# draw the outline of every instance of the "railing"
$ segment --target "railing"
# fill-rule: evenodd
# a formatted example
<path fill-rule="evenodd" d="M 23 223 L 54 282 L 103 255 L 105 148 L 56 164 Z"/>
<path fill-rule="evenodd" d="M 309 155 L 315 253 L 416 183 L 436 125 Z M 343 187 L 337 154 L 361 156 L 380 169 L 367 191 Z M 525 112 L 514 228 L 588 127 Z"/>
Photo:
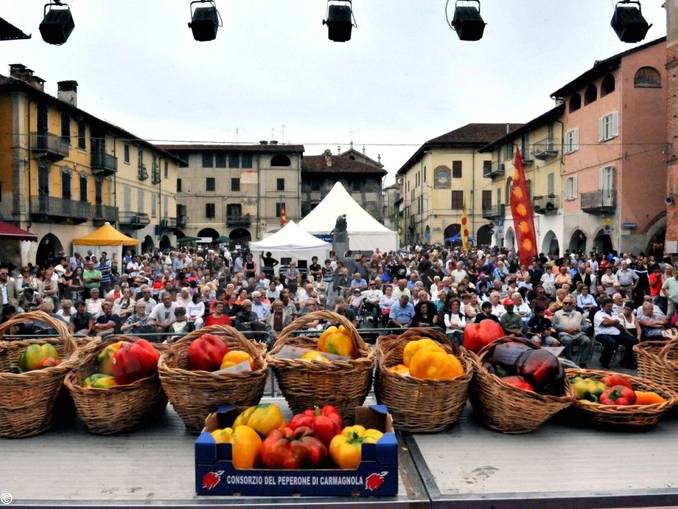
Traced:
<path fill-rule="evenodd" d="M 164 217 L 166 218 L 160 218 L 160 226 L 163 228 L 167 228 L 171 229 L 177 227 L 177 218 Z"/>
<path fill-rule="evenodd" d="M 226 216 L 226 221 L 227 226 L 236 227 L 245 227 L 250 226 L 251 222 L 251 215 L 249 214 L 239 215 L 235 215 L 231 214 Z"/>
<path fill-rule="evenodd" d="M 50 157 L 59 159 L 67 157 L 69 153 L 69 142 L 61 137 L 50 133 L 39 133 L 35 132 L 31 134 L 31 151 L 39 155 L 45 155 Z"/>
<path fill-rule="evenodd" d="M 44 216 L 55 218 L 64 218 L 82 220 L 88 220 L 91 216 L 91 205 L 87 202 L 78 201 L 47 196 L 33 196 L 31 199 L 31 211 L 32 215 Z"/>
<path fill-rule="evenodd" d="M 482 213 L 482 217 L 486 219 L 492 219 L 503 218 L 505 214 L 505 204 L 500 204 L 487 208 L 483 207 Z"/>
<path fill-rule="evenodd" d="M 581 210 L 588 213 L 599 214 L 612 213 L 616 208 L 616 193 L 614 189 L 606 189 L 597 191 L 581 193 Z"/>
<path fill-rule="evenodd" d="M 101 222 L 108 222 L 113 223 L 117 221 L 118 209 L 117 207 L 100 204 L 94 204 L 94 221 Z"/>
<path fill-rule="evenodd" d="M 146 166 L 142 164 L 140 164 L 138 168 L 138 179 L 143 181 L 144 180 L 148 179 L 148 174 Z"/>
<path fill-rule="evenodd" d="M 487 167 L 483 168 L 483 177 L 489 177 L 502 176 L 504 175 L 505 167 L 504 163 L 493 163 L 492 165 Z"/>
<path fill-rule="evenodd" d="M 150 224 L 150 219 L 148 213 L 132 212 L 121 212 L 119 215 L 119 223 L 124 225 L 139 226 L 143 227 L 144 226 Z"/>
<path fill-rule="evenodd" d="M 545 159 L 556 156 L 558 153 L 558 149 L 555 143 L 555 139 L 546 138 L 536 142 L 532 144 L 531 152 L 532 156 L 538 159 Z"/>
<path fill-rule="evenodd" d="M 555 195 L 548 195 L 546 196 L 535 196 L 533 199 L 533 206 L 535 213 L 547 215 L 553 214 L 557 213 L 559 206 L 559 197 Z"/>
<path fill-rule="evenodd" d="M 108 174 L 117 172 L 118 168 L 118 162 L 117 157 L 107 154 L 102 151 L 94 151 L 91 155 L 91 168 L 94 173 L 101 174 L 101 173 Z"/>
<path fill-rule="evenodd" d="M 154 185 L 159 184 L 161 181 L 160 170 L 159 166 L 156 165 L 152 167 L 151 178 L 151 183 Z"/>

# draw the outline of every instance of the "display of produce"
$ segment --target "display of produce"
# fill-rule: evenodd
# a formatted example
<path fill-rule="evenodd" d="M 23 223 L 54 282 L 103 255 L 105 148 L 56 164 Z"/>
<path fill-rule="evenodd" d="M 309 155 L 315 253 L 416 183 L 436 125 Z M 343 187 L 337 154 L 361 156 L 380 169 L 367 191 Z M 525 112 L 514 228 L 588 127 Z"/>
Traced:
<path fill-rule="evenodd" d="M 24 350 L 19 359 L 18 364 L 18 371 L 21 372 L 31 371 L 56 366 L 61 362 L 59 355 L 55 347 L 51 344 L 47 343 L 48 344 L 31 344 Z"/>
<path fill-rule="evenodd" d="M 536 392 L 533 386 L 528 382 L 521 376 L 509 375 L 511 376 L 506 376 L 501 378 L 502 381 L 508 384 L 523 390 L 534 392 Z"/>
<path fill-rule="evenodd" d="M 467 349 L 475 353 L 479 352 L 482 348 L 505 335 L 504 331 L 500 324 L 490 319 L 485 319 L 478 323 L 468 323 L 464 329 L 463 342 L 463 346 Z"/>
<path fill-rule="evenodd" d="M 105 347 L 97 356 L 96 363 L 99 373 L 114 376 L 113 361 L 116 352 L 125 344 L 122 340 Z"/>
<path fill-rule="evenodd" d="M 329 363 L 330 361 L 323 353 L 318 351 L 313 350 L 309 350 L 302 354 L 298 359 L 309 361 L 311 362 L 316 361 L 325 363 Z"/>
<path fill-rule="evenodd" d="M 260 456 L 262 445 L 262 440 L 258 433 L 250 427 L 245 425 L 235 425 L 232 427 L 216 430 L 211 433 L 217 444 L 225 444 L 227 443 L 232 445 L 232 458 L 235 468 L 240 469 L 249 469 L 254 468 Z"/>
<path fill-rule="evenodd" d="M 321 408 L 317 407 L 313 409 L 308 409 L 301 413 L 297 414 L 289 421 L 288 426 L 293 430 L 302 427 L 307 427 L 313 430 L 314 436 L 321 441 L 324 445 L 329 446 L 332 438 L 341 432 L 343 425 L 341 416 L 336 408 L 332 405 L 325 405 Z"/>
<path fill-rule="evenodd" d="M 346 469 L 355 469 L 360 464 L 362 456 L 362 444 L 376 444 L 384 434 L 380 431 L 375 429 L 367 429 L 361 425 L 355 425 L 344 428 L 341 433 L 333 438 L 330 444 L 330 454 L 333 460 L 339 468 Z"/>
<path fill-rule="evenodd" d="M 108 389 L 114 387 L 118 385 L 116 381 L 114 376 L 101 373 L 96 373 L 89 376 L 83 380 L 83 387 L 87 388 Z"/>
<path fill-rule="evenodd" d="M 209 333 L 205 333 L 190 343 L 187 354 L 189 370 L 216 371 L 220 368 L 225 356 L 229 351 L 228 347 L 220 337 Z"/>
<path fill-rule="evenodd" d="M 390 372 L 401 375 L 406 376 L 410 375 L 410 372 L 409 367 L 403 364 L 398 364 L 389 368 L 388 369 Z"/>
<path fill-rule="evenodd" d="M 605 405 L 633 405 L 636 400 L 636 395 L 632 388 L 622 385 L 616 385 L 602 392 L 600 399 L 600 404 Z"/>
<path fill-rule="evenodd" d="M 352 358 L 355 358 L 354 346 L 349 331 L 342 325 L 337 326 L 330 326 L 325 329 L 318 339 L 318 350 L 324 352 Z"/>
<path fill-rule="evenodd" d="M 122 385 L 129 384 L 152 375 L 157 371 L 157 366 L 159 355 L 156 349 L 147 340 L 141 339 L 137 339 L 132 342 L 125 342 L 115 353 L 113 357 L 113 374 L 118 385 Z"/>
<path fill-rule="evenodd" d="M 255 369 L 254 361 L 251 355 L 245 351 L 239 350 L 229 350 L 223 357 L 219 369 L 226 369 L 237 365 L 241 363 L 248 362 L 250 369 Z"/>
<path fill-rule="evenodd" d="M 327 447 L 314 436 L 314 431 L 309 427 L 301 426 L 295 429 L 284 427 L 272 430 L 263 442 L 261 450 L 261 458 L 264 465 L 269 468 L 276 469 L 292 469 L 317 468 L 327 455 Z"/>
<path fill-rule="evenodd" d="M 404 376 L 409 376 L 426 380 L 452 380 L 464 374 L 464 368 L 459 358 L 453 354 L 447 353 L 437 341 L 429 338 L 423 338 L 410 341 L 404 346 L 402 363 L 388 369 L 392 372 Z"/>
<path fill-rule="evenodd" d="M 602 381 L 591 378 L 575 377 L 571 379 L 578 400 L 583 400 L 604 405 L 649 405 L 667 402 L 665 398 L 655 392 L 651 391 L 634 390 L 633 384 L 630 378 L 620 374 L 615 373 L 602 377 Z"/>
<path fill-rule="evenodd" d="M 236 418 L 233 425 L 234 428 L 243 425 L 249 426 L 262 436 L 265 437 L 273 430 L 284 426 L 285 424 L 280 408 L 276 405 L 271 403 L 263 403 L 258 405 L 249 407 Z"/>

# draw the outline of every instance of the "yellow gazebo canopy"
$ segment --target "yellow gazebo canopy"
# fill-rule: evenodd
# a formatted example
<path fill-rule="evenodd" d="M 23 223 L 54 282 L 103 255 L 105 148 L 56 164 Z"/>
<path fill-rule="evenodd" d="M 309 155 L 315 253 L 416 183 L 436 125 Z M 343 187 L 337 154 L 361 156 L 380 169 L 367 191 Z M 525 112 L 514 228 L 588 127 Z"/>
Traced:
<path fill-rule="evenodd" d="M 72 241 L 74 245 L 88 245 L 92 246 L 96 245 L 103 246 L 134 246 L 138 244 L 138 240 L 125 235 L 106 222 L 106 223 L 96 230 L 85 236 Z"/>

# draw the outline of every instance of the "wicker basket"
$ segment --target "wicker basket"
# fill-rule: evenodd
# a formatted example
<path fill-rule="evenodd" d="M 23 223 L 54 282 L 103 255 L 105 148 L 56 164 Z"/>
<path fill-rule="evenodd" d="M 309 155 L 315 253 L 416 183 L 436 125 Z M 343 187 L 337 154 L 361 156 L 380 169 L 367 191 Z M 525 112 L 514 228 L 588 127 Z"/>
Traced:
<path fill-rule="evenodd" d="M 473 374 L 472 363 L 447 336 L 433 329 L 427 328 L 413 328 L 398 336 L 393 335 L 380 337 L 377 342 L 377 366 L 375 382 L 375 393 L 378 401 L 386 405 L 393 417 L 394 425 L 398 430 L 423 433 L 441 431 L 456 422 L 465 408 L 470 384 Z M 422 338 L 429 338 L 439 342 L 445 350 L 458 356 L 464 367 L 464 374 L 452 380 L 423 380 L 408 376 L 402 376 L 387 370 L 393 366 L 402 363 L 403 351 L 408 342 Z"/>
<path fill-rule="evenodd" d="M 222 404 L 231 404 L 241 406 L 251 406 L 259 403 L 265 388 L 268 372 L 264 354 L 266 350 L 265 345 L 248 340 L 237 330 L 229 326 L 216 325 L 193 331 L 170 346 L 168 351 L 163 354 L 159 361 L 159 375 L 164 390 L 168 398 L 190 432 L 199 433 L 204 426 L 204 418 Z M 256 369 L 250 372 L 238 374 L 188 370 L 187 352 L 191 342 L 206 333 L 217 334 L 230 349 L 240 349 L 248 352 L 254 360 Z"/>
<path fill-rule="evenodd" d="M 513 337 L 503 337 L 486 346 L 476 355 L 469 354 L 474 366 L 474 378 L 470 393 L 470 399 L 474 409 L 484 424 L 493 430 L 505 433 L 526 433 L 534 430 L 554 415 L 569 406 L 574 401 L 574 394 L 568 380 L 566 378 L 564 396 L 543 395 L 535 392 L 526 391 L 505 383 L 496 375 L 491 373 L 481 364 L 493 345 L 508 342 L 520 342 L 534 349 L 538 348 L 525 339 Z"/>
<path fill-rule="evenodd" d="M 77 347 L 63 322 L 40 311 L 19 314 L 0 325 L 0 338 L 13 326 L 32 321 L 39 321 L 48 325 L 57 331 L 58 337 L 0 341 L 0 437 L 11 438 L 21 438 L 36 435 L 45 431 L 51 427 L 53 421 L 55 402 L 60 393 L 66 373 L 77 364 L 78 352 Z M 62 360 L 58 366 L 40 369 L 18 374 L 9 372 L 13 364 L 17 363 L 22 353 L 30 344 L 54 344 Z"/>
<path fill-rule="evenodd" d="M 341 315 L 328 311 L 321 310 L 309 313 L 297 319 L 280 332 L 276 340 L 275 344 L 267 356 L 268 363 L 272 366 L 282 392 L 291 410 L 296 413 L 317 405 L 331 404 L 336 406 L 346 423 L 350 423 L 356 406 L 361 406 L 370 390 L 375 357 L 371 347 L 367 346 L 351 322 Z M 310 337 L 291 335 L 305 325 L 316 320 L 325 320 L 343 325 L 349 332 L 358 358 L 325 362 L 278 358 L 276 354 L 286 345 L 304 348 L 317 349 L 317 340 Z"/>
<path fill-rule="evenodd" d="M 678 338 L 670 341 L 653 341 L 643 342 L 633 347 L 638 361 L 638 370 L 639 376 L 657 384 L 678 392 Z"/>
<path fill-rule="evenodd" d="M 646 379 L 633 376 L 623 375 L 631 381 L 634 390 L 650 391 L 655 392 L 664 398 L 665 402 L 647 405 L 604 405 L 582 400 L 575 400 L 570 410 L 574 416 L 581 417 L 595 425 L 607 428 L 616 428 L 634 430 L 640 430 L 654 426 L 665 413 L 678 403 L 678 394 L 673 391 Z M 568 378 L 580 377 L 593 379 L 599 382 L 604 377 L 615 373 L 607 371 L 588 369 L 567 369 L 566 374 Z"/>
<path fill-rule="evenodd" d="M 129 384 L 105 389 L 83 387 L 82 383 L 86 377 L 96 372 L 95 360 L 98 354 L 106 347 L 118 341 L 133 341 L 136 337 L 120 335 L 108 337 L 104 342 L 97 341 L 95 349 L 90 342 L 88 346 L 88 353 L 79 361 L 77 366 L 66 376 L 65 384 L 70 393 L 80 417 L 89 431 L 94 434 L 109 435 L 128 432 L 156 421 L 165 411 L 167 399 L 162 389 L 157 373 Z M 153 344 L 160 354 L 168 348 L 164 345 Z"/>

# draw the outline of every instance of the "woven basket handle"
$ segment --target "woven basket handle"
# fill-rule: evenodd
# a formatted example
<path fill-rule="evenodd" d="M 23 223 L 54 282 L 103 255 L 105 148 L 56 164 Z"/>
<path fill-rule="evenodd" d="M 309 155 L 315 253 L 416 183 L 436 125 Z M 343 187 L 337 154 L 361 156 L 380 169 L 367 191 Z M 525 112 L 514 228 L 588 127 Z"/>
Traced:
<path fill-rule="evenodd" d="M 73 339 L 64 323 L 60 320 L 53 317 L 42 311 L 33 311 L 18 314 L 9 320 L 0 325 L 0 338 L 2 338 L 7 330 L 14 326 L 33 321 L 37 321 L 48 324 L 51 328 L 55 329 L 59 338 L 62 342 L 66 351 L 71 353 L 76 351 L 77 345 Z"/>
<path fill-rule="evenodd" d="M 221 325 L 213 325 L 199 329 L 188 334 L 181 339 L 170 346 L 170 350 L 173 350 L 176 345 L 190 343 L 204 334 L 213 333 L 217 335 L 227 334 L 239 343 L 242 348 L 253 358 L 258 358 L 262 357 L 261 352 L 256 348 L 254 343 L 248 339 L 239 331 L 231 326 Z"/>
<path fill-rule="evenodd" d="M 337 323 L 344 326 L 350 333 L 355 352 L 364 352 L 368 350 L 367 346 L 352 323 L 345 316 L 329 311 L 323 310 L 319 310 L 303 315 L 295 320 L 282 330 L 278 336 L 272 350 L 279 351 L 284 345 L 288 343 L 293 333 L 305 325 L 317 320 L 325 320 Z"/>
<path fill-rule="evenodd" d="M 659 354 L 660 359 L 667 364 L 669 361 L 669 355 L 673 349 L 678 347 L 678 339 L 674 339 L 666 343 L 666 344 L 662 349 Z"/>

